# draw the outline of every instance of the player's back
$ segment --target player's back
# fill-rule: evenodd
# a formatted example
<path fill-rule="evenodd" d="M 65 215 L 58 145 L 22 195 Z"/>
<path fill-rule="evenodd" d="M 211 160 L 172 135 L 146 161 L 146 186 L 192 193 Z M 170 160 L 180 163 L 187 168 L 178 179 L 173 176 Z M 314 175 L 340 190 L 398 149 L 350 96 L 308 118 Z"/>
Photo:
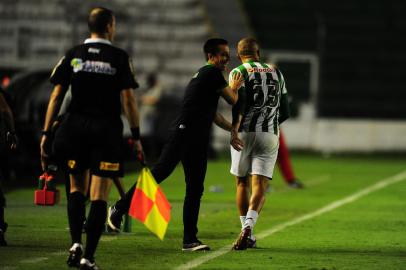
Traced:
<path fill-rule="evenodd" d="M 65 57 L 65 63 L 61 66 L 57 66 L 56 70 L 61 69 L 56 76 L 65 78 L 59 80 L 65 81 L 71 85 L 72 89 L 72 100 L 69 108 L 69 112 L 98 116 L 110 116 L 119 117 L 121 112 L 120 92 L 123 88 L 123 84 L 126 79 L 125 73 L 128 73 L 129 60 L 128 55 L 122 50 L 108 43 L 95 41 L 97 42 L 88 42 L 77 46 L 68 51 Z"/>
<path fill-rule="evenodd" d="M 285 83 L 282 74 L 275 66 L 265 63 L 257 61 L 249 61 L 234 69 L 232 73 L 235 71 L 241 72 L 244 78 L 244 82 L 239 92 L 240 94 L 239 100 L 240 112 L 243 116 L 240 126 L 240 131 L 253 132 L 272 132 L 277 135 L 279 131 L 278 120 L 280 101 L 281 95 L 286 93 Z"/>

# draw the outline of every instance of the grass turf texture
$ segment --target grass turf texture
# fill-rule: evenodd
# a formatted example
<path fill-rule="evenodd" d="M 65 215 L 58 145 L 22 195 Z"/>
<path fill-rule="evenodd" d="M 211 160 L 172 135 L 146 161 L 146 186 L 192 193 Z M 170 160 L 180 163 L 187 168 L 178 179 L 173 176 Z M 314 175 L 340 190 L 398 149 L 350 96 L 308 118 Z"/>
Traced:
<path fill-rule="evenodd" d="M 200 265 L 197 269 L 400 269 L 406 269 L 406 180 L 372 193 L 356 201 L 315 218 L 287 228 L 258 242 L 259 248 L 245 251 L 233 251 Z M 314 155 L 293 155 L 293 162 L 296 172 L 307 187 L 303 190 L 294 190 L 287 187 L 276 170 L 271 193 L 267 193 L 267 201 L 255 228 L 256 233 L 316 210 L 332 202 L 348 196 L 378 181 L 403 171 L 406 159 L 385 157 L 336 157 L 324 158 Z M 66 269 L 65 262 L 70 241 L 67 228 L 66 201 L 64 196 L 59 205 L 52 207 L 40 207 L 33 205 L 33 189 L 22 189 L 6 194 L 8 205 L 6 209 L 6 219 L 10 226 L 6 235 L 9 247 L 0 247 L 0 269 Z M 132 221 L 132 234 L 103 235 L 96 254 L 96 261 L 102 269 L 171 269 L 208 253 L 182 253 L 182 207 L 184 192 L 183 170 L 179 167 L 162 185 L 164 191 L 172 205 L 172 217 L 165 240 L 161 241 L 150 233 L 137 221 Z M 234 180 L 229 173 L 229 160 L 223 160 L 209 163 L 199 221 L 199 238 L 216 250 L 232 243 L 239 233 L 240 223 L 234 200 L 235 194 Z M 127 175 L 125 182 L 128 187 L 135 175 Z M 210 186 L 220 187 L 221 192 L 209 192 Z M 109 201 L 115 200 L 118 196 L 114 188 Z"/>

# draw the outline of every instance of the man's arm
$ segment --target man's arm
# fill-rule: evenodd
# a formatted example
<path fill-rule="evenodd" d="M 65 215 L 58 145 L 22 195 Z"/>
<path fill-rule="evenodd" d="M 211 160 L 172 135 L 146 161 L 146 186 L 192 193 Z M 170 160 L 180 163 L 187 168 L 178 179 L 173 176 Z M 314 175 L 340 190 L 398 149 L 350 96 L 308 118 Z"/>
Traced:
<path fill-rule="evenodd" d="M 278 123 L 280 124 L 282 123 L 289 118 L 290 115 L 288 98 L 288 94 L 284 77 L 280 70 L 276 68 L 276 70 L 280 86 L 281 94 L 279 112 Z"/>
<path fill-rule="evenodd" d="M 137 149 L 137 155 L 139 159 L 143 159 L 142 148 L 142 146 L 140 140 L 140 132 L 139 113 L 136 98 L 133 89 L 129 88 L 121 91 L 121 97 L 123 109 L 127 119 L 130 125 L 132 136 L 135 141 L 136 151 Z"/>
<path fill-rule="evenodd" d="M 231 105 L 233 105 L 237 103 L 238 99 L 238 90 L 241 86 L 243 81 L 243 75 L 239 72 L 235 72 L 230 76 L 231 78 L 229 84 L 229 85 L 222 89 L 220 95 Z"/>
<path fill-rule="evenodd" d="M 227 131 L 231 131 L 232 127 L 231 123 L 227 120 L 225 119 L 223 115 L 218 112 L 217 111 L 214 119 L 214 123 L 219 127 Z"/>
<path fill-rule="evenodd" d="M 278 121 L 280 125 L 282 123 L 290 117 L 290 113 L 288 99 L 288 95 L 286 94 L 282 94 L 280 102 L 279 115 Z"/>
<path fill-rule="evenodd" d="M 12 112 L 5 99 L 2 93 L 0 91 L 0 108 L 3 120 L 4 119 L 7 126 L 7 129 L 11 132 L 15 132 L 15 128 L 14 123 L 13 116 Z"/>
<path fill-rule="evenodd" d="M 59 111 L 64 97 L 67 89 L 58 83 L 54 88 L 51 94 L 46 113 L 44 126 L 43 130 L 45 135 L 49 132 L 51 131 L 52 124 L 56 118 L 57 115 Z"/>
<path fill-rule="evenodd" d="M 240 112 L 241 107 L 240 109 L 241 104 L 239 104 L 240 102 L 233 106 L 232 111 L 232 123 L 231 136 L 230 143 L 235 150 L 240 151 L 243 149 L 244 144 L 242 140 L 238 137 L 238 131 L 241 123 L 242 117 L 241 113 Z"/>
<path fill-rule="evenodd" d="M 45 121 L 40 145 L 41 153 L 42 166 L 45 171 L 46 169 L 46 163 L 42 162 L 48 157 L 47 148 L 47 141 L 52 129 L 52 125 L 55 120 L 60 108 L 63 99 L 66 92 L 66 87 L 64 87 L 60 84 L 56 84 L 51 94 L 45 118 Z"/>
<path fill-rule="evenodd" d="M 15 149 L 17 146 L 17 140 L 18 142 L 15 132 L 15 128 L 13 116 L 12 112 L 5 99 L 2 93 L 0 91 L 0 108 L 1 116 L 4 120 L 5 118 L 5 123 L 7 127 L 7 140 L 11 149 Z"/>
<path fill-rule="evenodd" d="M 123 106 L 124 113 L 129 122 L 131 129 L 135 128 L 139 128 L 139 115 L 137 103 L 135 95 L 133 89 L 126 89 L 121 91 L 122 106 Z"/>

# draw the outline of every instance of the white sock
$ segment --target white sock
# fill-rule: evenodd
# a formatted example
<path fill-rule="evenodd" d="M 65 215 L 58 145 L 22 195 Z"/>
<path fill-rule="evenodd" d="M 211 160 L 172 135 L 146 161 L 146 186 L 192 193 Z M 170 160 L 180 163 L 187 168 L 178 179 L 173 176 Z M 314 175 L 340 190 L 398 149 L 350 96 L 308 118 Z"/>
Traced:
<path fill-rule="evenodd" d="M 246 219 L 246 216 L 240 216 L 240 220 L 242 228 L 244 228 L 244 224 Z"/>
<path fill-rule="evenodd" d="M 246 217 L 245 222 L 243 227 L 250 227 L 252 230 L 258 219 L 258 212 L 257 212 L 253 210 L 248 210 Z"/>

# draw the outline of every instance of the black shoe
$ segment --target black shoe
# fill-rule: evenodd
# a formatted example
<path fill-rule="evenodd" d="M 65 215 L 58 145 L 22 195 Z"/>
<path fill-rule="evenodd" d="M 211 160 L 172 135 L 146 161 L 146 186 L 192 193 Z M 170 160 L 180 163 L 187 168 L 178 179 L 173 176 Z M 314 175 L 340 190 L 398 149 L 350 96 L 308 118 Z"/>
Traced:
<path fill-rule="evenodd" d="M 5 239 L 5 232 L 7 231 L 8 225 L 7 223 L 3 223 L 3 225 L 0 229 L 0 246 L 7 246 L 7 243 Z"/>
<path fill-rule="evenodd" d="M 83 258 L 82 258 L 80 262 L 80 264 L 79 269 L 82 270 L 100 270 L 97 265 L 96 265 L 94 261 L 92 263 L 90 260 Z"/>
<path fill-rule="evenodd" d="M 247 227 L 243 229 L 240 234 L 233 246 L 233 249 L 236 250 L 246 250 L 248 247 L 248 240 L 251 234 L 251 228 L 249 227 Z"/>
<path fill-rule="evenodd" d="M 83 254 L 83 248 L 82 244 L 78 243 L 76 243 L 70 248 L 69 252 L 69 256 L 67 260 L 67 265 L 70 267 L 79 267 L 82 254 Z"/>
<path fill-rule="evenodd" d="M 249 237 L 247 240 L 247 248 L 255 248 L 257 247 L 256 242 L 256 241 L 255 237 Z"/>
<path fill-rule="evenodd" d="M 121 231 L 122 217 L 123 216 L 121 212 L 116 209 L 115 206 L 112 206 L 108 208 L 107 226 L 109 231 L 118 233 Z"/>
<path fill-rule="evenodd" d="M 297 179 L 293 179 L 293 180 L 288 182 L 289 187 L 297 189 L 303 189 L 304 187 L 303 183 Z"/>
<path fill-rule="evenodd" d="M 183 244 L 182 252 L 183 251 L 206 251 L 210 250 L 210 247 L 208 245 L 204 244 L 198 240 L 196 242 L 188 243 Z"/>

